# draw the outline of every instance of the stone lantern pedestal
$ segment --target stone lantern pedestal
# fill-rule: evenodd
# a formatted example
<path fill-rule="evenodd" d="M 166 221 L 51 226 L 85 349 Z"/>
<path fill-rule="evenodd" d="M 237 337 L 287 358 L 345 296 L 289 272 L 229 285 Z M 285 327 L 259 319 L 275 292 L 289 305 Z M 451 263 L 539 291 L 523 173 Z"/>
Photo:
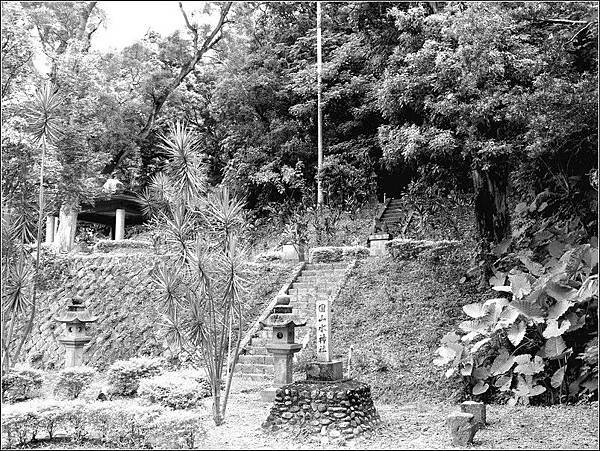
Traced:
<path fill-rule="evenodd" d="M 87 332 L 86 324 L 91 323 L 96 321 L 98 317 L 91 315 L 85 308 L 83 300 L 79 298 L 72 298 L 67 306 L 67 310 L 60 315 L 54 317 L 54 321 L 65 323 L 65 333 L 58 338 L 58 341 L 65 346 L 65 367 L 71 367 L 83 365 L 83 347 L 93 338 L 85 333 Z"/>
<path fill-rule="evenodd" d="M 273 387 L 261 392 L 261 400 L 268 402 L 274 401 L 275 396 L 275 392 L 277 388 L 292 382 L 293 370 L 293 354 L 301 350 L 303 345 L 295 343 L 295 327 L 305 326 L 306 320 L 292 313 L 292 308 L 290 305 L 290 297 L 286 295 L 281 295 L 278 299 L 276 304 L 270 316 L 260 323 L 265 327 L 272 327 L 273 329 L 271 341 L 267 343 L 266 347 L 267 351 L 273 354 L 274 360 L 274 374 Z"/>

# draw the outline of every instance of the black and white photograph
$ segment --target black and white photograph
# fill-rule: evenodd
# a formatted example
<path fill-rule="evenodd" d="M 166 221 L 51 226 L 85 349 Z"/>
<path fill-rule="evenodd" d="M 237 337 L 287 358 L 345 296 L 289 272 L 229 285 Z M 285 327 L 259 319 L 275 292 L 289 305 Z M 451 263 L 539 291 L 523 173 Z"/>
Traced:
<path fill-rule="evenodd" d="M 325 1 L 1 1 L 1 449 L 124 449 L 341 450 L 476 449 L 598 450 L 599 446 L 598 361 L 598 114 L 598 1 L 451 1 L 447 2 Z"/>

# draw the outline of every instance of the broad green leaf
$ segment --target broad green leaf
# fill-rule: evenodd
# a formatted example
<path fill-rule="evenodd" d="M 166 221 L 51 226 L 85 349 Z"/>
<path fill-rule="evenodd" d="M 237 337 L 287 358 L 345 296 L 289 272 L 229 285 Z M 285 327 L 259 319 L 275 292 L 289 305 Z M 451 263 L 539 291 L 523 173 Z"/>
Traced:
<path fill-rule="evenodd" d="M 569 328 L 571 324 L 567 319 L 563 320 L 559 328 L 558 321 L 554 319 L 547 320 L 547 326 L 543 333 L 543 337 L 548 339 L 553 337 L 557 337 L 561 335 L 566 332 Z"/>
<path fill-rule="evenodd" d="M 493 286 L 492 289 L 496 291 L 510 293 L 512 293 L 511 287 L 507 286 Z"/>
<path fill-rule="evenodd" d="M 500 329 L 512 324 L 516 321 L 520 314 L 518 310 L 509 305 L 502 312 L 499 317 L 498 322 L 494 330 Z"/>
<path fill-rule="evenodd" d="M 468 333 L 461 338 L 461 341 L 469 343 L 475 338 L 478 336 L 483 334 L 481 331 L 477 330 L 476 330 Z"/>
<path fill-rule="evenodd" d="M 519 256 L 519 258 L 531 274 L 537 277 L 541 276 L 543 274 L 544 270 L 544 266 L 538 263 L 534 262 L 524 255 Z"/>
<path fill-rule="evenodd" d="M 580 288 L 578 292 L 578 301 L 582 302 L 593 297 L 594 296 L 598 296 L 598 276 L 596 273 L 595 275 L 588 277 L 584 282 Z"/>
<path fill-rule="evenodd" d="M 506 253 L 512 241 L 512 237 L 509 237 L 504 240 L 495 246 L 492 250 L 493 254 L 499 257 Z"/>
<path fill-rule="evenodd" d="M 529 396 L 530 388 L 525 379 L 522 375 L 519 375 L 517 379 L 517 387 L 514 391 L 516 396 L 519 397 L 525 397 Z"/>
<path fill-rule="evenodd" d="M 489 282 L 490 286 L 503 286 L 506 280 L 506 273 L 502 272 L 495 272 L 495 274 L 494 275 L 490 277 Z"/>
<path fill-rule="evenodd" d="M 529 363 L 531 360 L 531 355 L 529 354 L 520 354 L 522 355 L 515 356 L 514 359 L 515 363 L 519 364 L 517 365 Z"/>
<path fill-rule="evenodd" d="M 544 370 L 544 363 L 542 358 L 536 355 L 533 360 L 529 362 L 520 363 L 515 367 L 514 372 L 519 373 L 530 376 L 538 373 Z M 530 357 L 529 355 L 526 356 Z"/>
<path fill-rule="evenodd" d="M 501 391 L 506 391 L 510 390 L 510 387 L 512 383 L 512 376 L 510 375 L 503 375 L 496 381 L 494 385 Z"/>
<path fill-rule="evenodd" d="M 484 317 L 487 313 L 487 309 L 486 308 L 483 304 L 479 303 L 474 303 L 463 306 L 462 308 L 465 313 L 472 318 L 476 318 L 475 319 Z"/>
<path fill-rule="evenodd" d="M 499 355 L 496 357 L 491 366 L 490 371 L 493 376 L 505 373 L 510 370 L 510 369 L 514 363 L 514 357 L 508 354 L 507 350 L 503 348 Z"/>
<path fill-rule="evenodd" d="M 460 371 L 462 376 L 471 376 L 473 370 L 473 366 L 472 362 L 468 362 L 464 364 L 463 365 Z"/>
<path fill-rule="evenodd" d="M 549 358 L 555 357 L 561 354 L 566 349 L 566 345 L 563 338 L 560 336 L 549 338 L 546 342 L 544 346 L 544 355 Z"/>
<path fill-rule="evenodd" d="M 470 320 L 462 322 L 458 325 L 460 329 L 466 332 L 481 332 L 485 331 L 488 325 L 487 321 L 480 319 L 475 320 Z"/>
<path fill-rule="evenodd" d="M 563 254 L 565 246 L 561 241 L 555 240 L 548 244 L 547 249 L 550 255 L 556 258 L 560 258 Z"/>
<path fill-rule="evenodd" d="M 456 368 L 454 367 L 452 367 L 448 369 L 445 374 L 445 377 L 448 378 L 452 377 L 456 372 Z"/>
<path fill-rule="evenodd" d="M 576 313 L 572 312 L 567 315 L 566 319 L 570 322 L 571 326 L 567 332 L 571 332 L 576 330 L 579 329 L 585 325 L 586 317 L 585 312 L 582 316 L 578 316 Z"/>
<path fill-rule="evenodd" d="M 511 290 L 514 295 L 516 299 L 521 299 L 527 295 L 531 292 L 531 285 L 526 275 L 521 273 L 522 274 L 509 275 Z"/>
<path fill-rule="evenodd" d="M 518 401 L 518 398 L 511 398 L 507 401 L 507 405 L 511 407 L 512 407 L 516 405 Z"/>
<path fill-rule="evenodd" d="M 577 298 L 578 292 L 577 290 L 569 286 L 566 286 L 553 281 L 549 281 L 546 286 L 546 292 L 557 301 L 562 300 L 572 300 Z"/>
<path fill-rule="evenodd" d="M 544 386 L 540 385 L 536 385 L 531 388 L 529 394 L 530 397 L 537 396 L 545 392 L 546 390 L 546 388 Z"/>
<path fill-rule="evenodd" d="M 598 250 L 597 248 L 589 247 L 584 254 L 583 259 L 586 265 L 589 269 L 593 269 L 598 263 Z"/>
<path fill-rule="evenodd" d="M 590 391 L 598 390 L 598 377 L 594 377 L 583 382 L 581 385 L 585 388 Z"/>
<path fill-rule="evenodd" d="M 453 330 L 442 337 L 441 342 L 443 344 L 451 343 L 455 343 L 459 341 L 461 339 L 460 338 Z"/>
<path fill-rule="evenodd" d="M 474 354 L 484 345 L 490 341 L 491 341 L 491 338 L 487 338 L 483 339 L 474 344 L 471 350 L 472 353 Z"/>
<path fill-rule="evenodd" d="M 562 366 L 554 373 L 551 379 L 551 386 L 555 388 L 558 388 L 562 383 L 563 382 L 566 368 L 566 366 Z"/>
<path fill-rule="evenodd" d="M 522 300 L 517 300 L 519 301 L 514 301 L 509 305 L 519 311 L 522 314 L 529 318 L 534 318 L 541 319 L 543 316 L 543 311 L 540 306 L 536 303 L 534 303 Z"/>
<path fill-rule="evenodd" d="M 484 381 L 480 381 L 474 386 L 472 391 L 473 395 L 480 395 L 486 392 L 489 388 L 489 384 L 482 382 Z"/>
<path fill-rule="evenodd" d="M 573 305 L 570 301 L 564 300 L 560 300 L 550 307 L 547 314 L 548 319 L 557 319 L 561 316 Z"/>
<path fill-rule="evenodd" d="M 514 346 L 518 346 L 524 338 L 526 330 L 526 324 L 524 321 L 520 321 L 512 324 L 507 333 L 508 338 Z"/>
<path fill-rule="evenodd" d="M 515 208 L 515 212 L 518 216 L 519 215 L 528 210 L 528 206 L 526 203 L 522 202 L 518 204 L 517 204 Z"/>
<path fill-rule="evenodd" d="M 487 379 L 491 375 L 488 367 L 478 367 L 474 369 L 471 376 L 477 380 L 483 380 Z"/>

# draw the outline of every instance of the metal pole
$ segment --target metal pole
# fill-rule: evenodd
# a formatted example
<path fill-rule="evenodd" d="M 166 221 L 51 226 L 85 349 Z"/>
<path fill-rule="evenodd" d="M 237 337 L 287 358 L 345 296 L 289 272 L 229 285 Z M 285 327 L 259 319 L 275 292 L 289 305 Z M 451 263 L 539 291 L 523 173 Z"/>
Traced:
<path fill-rule="evenodd" d="M 322 63 L 321 48 L 321 9 L 320 2 L 317 1 L 317 97 L 317 135 L 318 157 L 318 176 L 321 173 L 323 161 L 322 136 L 322 117 L 321 94 L 322 87 L 321 86 Z M 319 208 L 323 203 L 323 198 L 322 183 L 319 176 L 317 179 L 317 204 Z"/>

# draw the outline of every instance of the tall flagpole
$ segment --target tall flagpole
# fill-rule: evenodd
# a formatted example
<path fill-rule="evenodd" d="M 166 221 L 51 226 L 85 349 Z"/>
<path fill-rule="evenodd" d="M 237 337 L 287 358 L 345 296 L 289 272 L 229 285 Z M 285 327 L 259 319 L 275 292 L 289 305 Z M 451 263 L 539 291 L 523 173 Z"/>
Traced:
<path fill-rule="evenodd" d="M 321 51 L 321 6 L 319 1 L 317 1 L 317 136 L 318 158 L 318 175 L 320 175 L 322 169 L 323 161 L 322 134 L 322 116 L 321 93 L 322 88 L 321 85 L 322 62 Z M 319 176 L 317 179 L 317 206 L 321 207 L 323 203 L 323 198 L 322 183 Z"/>

